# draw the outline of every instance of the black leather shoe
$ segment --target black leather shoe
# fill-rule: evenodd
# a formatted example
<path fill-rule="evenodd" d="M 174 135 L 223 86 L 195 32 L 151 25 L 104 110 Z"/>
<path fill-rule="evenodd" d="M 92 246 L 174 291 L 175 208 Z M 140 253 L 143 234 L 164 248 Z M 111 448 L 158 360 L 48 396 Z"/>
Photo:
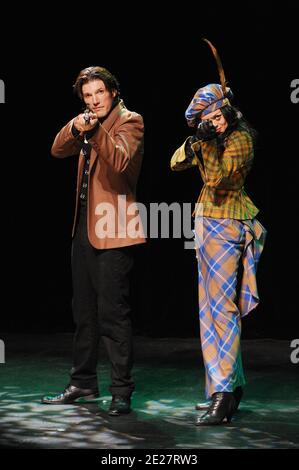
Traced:
<path fill-rule="evenodd" d="M 230 422 L 234 412 L 236 411 L 236 401 L 233 392 L 215 392 L 212 396 L 212 403 L 210 407 L 206 413 L 202 416 L 197 418 L 196 425 L 200 426 L 207 425 L 217 425 L 222 423 L 226 420 L 227 424 Z"/>
<path fill-rule="evenodd" d="M 234 411 L 237 411 L 239 404 L 243 395 L 243 388 L 240 386 L 238 386 L 233 392 L 235 398 L 236 406 L 236 410 Z M 210 401 L 205 402 L 196 404 L 195 407 L 196 410 L 208 410 L 210 407 L 212 403 L 211 399 Z"/>
<path fill-rule="evenodd" d="M 68 385 L 63 392 L 57 395 L 51 396 L 46 396 L 41 399 L 41 402 L 45 404 L 69 404 L 74 403 L 77 399 L 82 398 L 86 401 L 93 400 L 99 397 L 99 393 L 98 390 L 87 389 L 79 388 L 73 385 Z"/>
<path fill-rule="evenodd" d="M 129 397 L 114 396 L 113 395 L 111 404 L 109 408 L 108 413 L 110 416 L 118 416 L 122 414 L 126 414 L 130 413 L 131 409 L 130 407 L 131 403 L 131 401 Z"/>

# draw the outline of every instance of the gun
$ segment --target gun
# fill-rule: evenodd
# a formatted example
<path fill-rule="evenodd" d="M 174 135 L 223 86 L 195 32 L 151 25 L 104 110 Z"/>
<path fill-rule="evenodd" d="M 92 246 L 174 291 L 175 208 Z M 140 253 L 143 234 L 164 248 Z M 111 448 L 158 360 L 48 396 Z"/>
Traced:
<path fill-rule="evenodd" d="M 91 115 L 90 116 L 90 111 L 87 107 L 84 112 L 84 117 L 85 123 L 86 125 L 90 123 Z"/>

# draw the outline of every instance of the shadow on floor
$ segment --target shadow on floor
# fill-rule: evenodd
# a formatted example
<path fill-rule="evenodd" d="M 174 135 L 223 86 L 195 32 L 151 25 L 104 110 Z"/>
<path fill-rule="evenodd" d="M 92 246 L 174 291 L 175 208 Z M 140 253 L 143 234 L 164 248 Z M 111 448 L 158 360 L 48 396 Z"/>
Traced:
<path fill-rule="evenodd" d="M 137 385 L 132 402 L 134 411 L 129 415 L 118 417 L 109 417 L 107 411 L 110 402 L 109 387 L 109 365 L 104 352 L 100 347 L 100 359 L 98 368 L 101 397 L 96 402 L 71 405 L 42 405 L 39 397 L 50 392 L 60 392 L 66 384 L 71 363 L 71 335 L 56 335 L 52 337 L 36 338 L 32 336 L 6 337 L 6 363 L 0 365 L 1 388 L 0 393 L 1 404 L 0 415 L 0 444 L 1 448 L 112 449 L 239 449 L 299 448 L 299 391 L 298 367 L 289 361 L 289 343 L 285 341 L 261 340 L 249 340 L 243 343 L 243 352 L 247 381 L 244 400 L 230 425 L 199 428 L 194 425 L 197 414 L 194 408 L 195 403 L 204 397 L 204 376 L 198 343 L 193 339 L 154 339 L 136 338 L 134 377 Z"/>

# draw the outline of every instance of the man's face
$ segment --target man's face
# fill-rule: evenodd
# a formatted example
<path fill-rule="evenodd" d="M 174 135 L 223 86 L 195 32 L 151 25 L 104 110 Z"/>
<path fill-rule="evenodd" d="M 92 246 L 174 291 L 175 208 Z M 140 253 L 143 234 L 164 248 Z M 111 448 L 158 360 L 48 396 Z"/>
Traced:
<path fill-rule="evenodd" d="M 215 128 L 217 133 L 220 134 L 224 132 L 228 126 L 228 124 L 221 111 L 221 108 L 217 110 L 212 112 L 202 117 L 202 121 L 206 120 L 210 120 Z"/>
<path fill-rule="evenodd" d="M 82 95 L 85 103 L 90 110 L 96 114 L 99 119 L 105 118 L 111 109 L 115 95 L 116 97 L 116 90 L 111 91 L 107 90 L 105 85 L 103 81 L 99 79 L 96 79 L 83 84 L 82 89 Z"/>

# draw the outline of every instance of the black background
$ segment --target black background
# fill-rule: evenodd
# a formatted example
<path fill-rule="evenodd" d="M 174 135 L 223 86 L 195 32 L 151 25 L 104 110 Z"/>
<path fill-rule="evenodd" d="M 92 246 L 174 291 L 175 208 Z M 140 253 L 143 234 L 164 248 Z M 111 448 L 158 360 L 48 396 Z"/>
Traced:
<path fill-rule="evenodd" d="M 298 182 L 298 105 L 291 102 L 291 81 L 299 76 L 298 61 L 297 11 L 292 3 L 277 8 L 270 2 L 255 6 L 220 4 L 204 8 L 199 2 L 194 6 L 187 4 L 174 11 L 169 5 L 163 15 L 158 6 L 132 3 L 123 10 L 117 5 L 85 5 L 81 8 L 70 7 L 68 16 L 62 18 L 60 10 L 45 6 L 31 12 L 28 6 L 18 10 L 18 19 L 11 13 L 7 14 L 8 32 L 1 31 L 1 53 L 0 78 L 5 81 L 6 103 L 0 105 L 2 176 L 2 248 L 3 302 L 6 306 L 1 314 L 1 331 L 72 331 L 70 253 L 77 159 L 56 160 L 50 156 L 51 145 L 58 130 L 81 110 L 81 104 L 73 94 L 72 86 L 79 71 L 88 65 L 100 65 L 109 69 L 120 81 L 122 97 L 127 107 L 143 115 L 145 123 L 145 156 L 138 187 L 138 200 L 148 206 L 150 202 L 195 202 L 201 188 L 201 181 L 197 169 L 176 173 L 170 171 L 169 162 L 174 151 L 189 134 L 184 112 L 196 90 L 207 83 L 219 81 L 216 65 L 209 48 L 200 38 L 207 37 L 215 44 L 222 59 L 227 79 L 235 95 L 235 103 L 259 132 L 259 144 L 253 169 L 246 182 L 246 191 L 261 211 L 258 218 L 268 230 L 268 238 L 258 271 L 258 281 L 261 303 L 243 322 L 243 337 L 248 338 L 270 337 L 295 339 L 299 332 L 297 236 L 298 216 L 297 190 Z M 139 249 L 133 283 L 133 321 L 135 334 L 185 337 L 198 335 L 197 288 L 197 269 L 193 250 L 185 250 L 183 239 L 153 239 Z"/>

